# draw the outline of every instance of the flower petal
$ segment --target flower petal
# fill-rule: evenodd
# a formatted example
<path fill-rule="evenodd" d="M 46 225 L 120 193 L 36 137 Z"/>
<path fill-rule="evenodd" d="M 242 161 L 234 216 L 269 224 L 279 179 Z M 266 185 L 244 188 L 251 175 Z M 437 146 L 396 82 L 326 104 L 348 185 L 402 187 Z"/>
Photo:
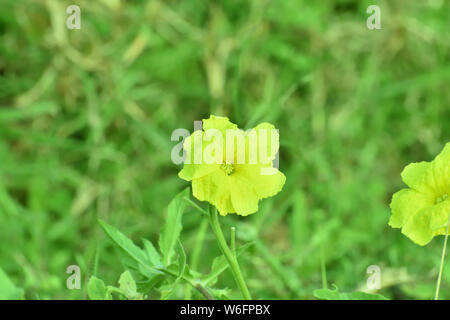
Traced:
<path fill-rule="evenodd" d="M 200 178 L 192 180 L 192 188 L 194 197 L 201 201 L 207 201 L 214 205 L 218 210 L 221 215 L 225 215 L 228 213 L 235 213 L 231 200 L 230 189 L 230 182 L 227 175 L 221 170 L 217 170 L 213 172 Z"/>
<path fill-rule="evenodd" d="M 268 165 L 274 160 L 279 150 L 279 134 L 274 125 L 265 122 L 258 125 L 247 133 L 247 156 L 251 152 L 255 152 L 255 149 L 250 148 L 251 144 L 251 138 L 252 131 L 256 132 L 257 140 L 257 155 L 258 163 Z M 249 156 L 246 157 L 249 158 Z"/>
<path fill-rule="evenodd" d="M 446 145 L 439 155 L 431 162 L 430 167 L 429 179 L 433 186 L 436 193 L 440 196 L 444 194 L 450 195 L 450 143 L 447 143 Z"/>
<path fill-rule="evenodd" d="M 447 143 L 446 145 L 439 155 L 431 162 L 424 162 L 412 163 L 405 167 L 402 173 L 402 179 L 409 187 L 419 191 L 441 195 L 446 193 L 450 193 L 450 143 Z"/>
<path fill-rule="evenodd" d="M 450 201 L 446 200 L 436 205 L 423 208 L 407 218 L 402 229 L 402 233 L 403 233 L 416 243 L 423 246 L 429 243 L 435 235 L 445 234 L 450 212 Z"/>
<path fill-rule="evenodd" d="M 191 181 L 191 180 L 200 178 L 206 175 L 208 175 L 215 171 L 220 169 L 220 166 L 217 164 L 184 164 L 183 168 L 178 174 L 179 177 L 187 181 Z"/>
<path fill-rule="evenodd" d="M 241 175 L 233 174 L 230 175 L 231 195 L 232 204 L 238 215 L 246 216 L 250 214 L 254 213 L 258 211 L 258 195 L 254 189 L 252 183 L 248 179 Z"/>
<path fill-rule="evenodd" d="M 211 142 L 204 141 L 204 135 L 202 131 L 198 130 L 193 132 L 190 136 L 186 138 L 183 144 L 183 148 L 186 152 L 186 159 L 183 168 L 179 173 L 178 176 L 183 179 L 189 181 L 193 179 L 199 178 L 204 176 L 220 168 L 216 163 L 209 164 L 205 163 L 203 152 L 204 148 Z"/>
<path fill-rule="evenodd" d="M 422 209 L 432 205 L 433 203 L 432 197 L 427 194 L 424 194 L 412 189 L 402 189 L 394 194 L 391 201 L 390 205 L 392 213 L 389 221 L 389 225 L 394 228 L 399 228 L 403 226 L 408 219 Z"/>
<path fill-rule="evenodd" d="M 429 170 L 430 164 L 431 163 L 423 161 L 416 163 L 411 163 L 405 167 L 401 174 L 402 179 L 406 185 L 413 189 L 420 191 L 428 192 L 432 192 L 431 187 L 428 183 L 427 179 Z"/>
<path fill-rule="evenodd" d="M 430 229 L 435 230 L 443 228 L 445 229 L 447 225 L 450 213 L 450 200 L 446 200 L 439 203 L 433 206 L 428 209 L 430 211 L 429 213 L 431 217 L 430 224 Z"/>
<path fill-rule="evenodd" d="M 227 130 L 228 129 L 237 129 L 237 125 L 229 121 L 230 120 L 226 117 L 222 117 L 211 115 L 209 119 L 203 119 L 203 130 L 205 131 L 211 129 L 217 129 L 223 131 Z"/>
<path fill-rule="evenodd" d="M 404 234 L 414 242 L 419 245 L 423 246 L 427 244 L 431 241 L 435 234 L 430 227 L 430 219 L 431 217 L 427 208 L 420 210 L 406 219 L 405 223 L 402 229 L 402 233 Z"/>
<path fill-rule="evenodd" d="M 285 175 L 280 171 L 270 166 L 252 165 L 236 165 L 236 175 L 241 175 L 245 177 L 254 188 L 257 194 L 259 199 L 267 198 L 275 195 L 281 191 L 285 183 L 286 179 Z M 273 169 L 274 174 L 263 174 L 265 169 Z"/>

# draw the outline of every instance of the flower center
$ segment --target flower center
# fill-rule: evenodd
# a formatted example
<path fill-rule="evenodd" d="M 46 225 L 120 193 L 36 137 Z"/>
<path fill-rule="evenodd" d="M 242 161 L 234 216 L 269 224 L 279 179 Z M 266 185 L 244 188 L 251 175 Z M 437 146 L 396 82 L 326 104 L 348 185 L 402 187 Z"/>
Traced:
<path fill-rule="evenodd" d="M 222 163 L 221 168 L 227 175 L 231 175 L 234 171 L 234 167 L 233 164 L 223 164 Z"/>
<path fill-rule="evenodd" d="M 444 194 L 436 199 L 435 204 L 438 204 L 444 201 L 449 197 L 448 194 L 444 193 L 446 194 Z"/>

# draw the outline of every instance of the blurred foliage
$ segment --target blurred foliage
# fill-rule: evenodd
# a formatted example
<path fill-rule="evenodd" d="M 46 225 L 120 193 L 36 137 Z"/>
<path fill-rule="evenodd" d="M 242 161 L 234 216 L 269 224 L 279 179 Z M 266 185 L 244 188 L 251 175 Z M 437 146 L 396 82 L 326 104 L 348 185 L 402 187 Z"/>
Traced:
<path fill-rule="evenodd" d="M 401 0 L 386 2 L 350 0 L 319 1 L 219 0 L 122 1 L 118 0 L 1 0 L 0 11 L 0 266 L 14 284 L 24 290 L 26 299 L 86 299 L 88 279 L 92 275 L 114 285 L 125 270 L 118 253 L 96 222 L 100 218 L 117 227 L 139 244 L 142 237 L 157 242 L 171 199 L 188 184 L 177 177 L 179 167 L 170 162 L 171 132 L 178 127 L 192 129 L 194 121 L 213 115 L 226 115 L 244 129 L 263 121 L 274 123 L 281 131 L 280 169 L 288 176 L 285 188 L 277 197 L 262 201 L 259 213 L 246 218 L 229 216 L 220 220 L 226 230 L 236 225 L 238 242 L 256 241 L 239 259 L 253 296 L 262 299 L 313 299 L 314 290 L 334 283 L 344 292 L 365 288 L 367 266 L 380 265 L 382 273 L 382 295 L 393 299 L 432 298 L 434 290 L 443 238 L 438 237 L 425 247 L 419 247 L 388 225 L 390 197 L 402 186 L 400 172 L 407 163 L 432 159 L 450 139 L 450 0 L 413 1 Z M 201 215 L 188 207 L 184 215 L 181 238 L 191 269 L 207 274 L 219 250 Z M 73 264 L 80 265 L 83 278 L 81 291 L 66 289 L 66 267 Z M 81 7 L 81 30 L 67 30 L 65 7 L 75 3 Z M 382 30 L 366 29 L 367 6 L 381 3 Z M 450 299 L 450 260 L 447 257 L 440 297 Z M 241 297 L 228 270 L 220 279 L 220 287 L 231 289 L 231 297 Z M 184 284 L 173 296 L 185 299 Z"/>

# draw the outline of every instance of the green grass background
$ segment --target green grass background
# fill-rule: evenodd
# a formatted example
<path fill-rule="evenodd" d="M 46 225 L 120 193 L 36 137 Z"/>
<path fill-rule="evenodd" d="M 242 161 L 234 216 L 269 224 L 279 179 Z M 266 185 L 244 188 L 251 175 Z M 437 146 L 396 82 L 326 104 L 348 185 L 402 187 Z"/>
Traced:
<path fill-rule="evenodd" d="M 193 121 L 214 115 L 225 115 L 244 129 L 266 120 L 275 124 L 281 133 L 280 168 L 288 178 L 282 193 L 260 203 L 260 212 L 244 219 L 233 215 L 220 219 L 227 234 L 230 226 L 237 226 L 237 242 L 256 241 L 239 259 L 253 297 L 261 299 L 313 299 L 313 290 L 334 283 L 344 292 L 365 289 L 367 266 L 381 266 L 383 286 L 379 293 L 394 299 L 432 299 L 444 237 L 437 237 L 426 248 L 415 245 L 398 230 L 387 226 L 391 195 L 404 186 L 399 175 L 407 163 L 432 159 L 450 139 L 450 2 L 445 0 L 421 1 L 371 1 L 241 0 L 119 1 L 2 0 L 0 6 L 0 266 L 18 287 L 24 288 L 27 299 L 86 299 L 86 281 L 92 273 L 114 285 L 124 268 L 114 247 L 99 228 L 97 218 L 107 220 L 138 243 L 143 236 L 156 243 L 170 200 L 188 184 L 176 176 L 181 167 L 170 162 L 171 132 L 177 128 L 193 128 Z M 190 208 L 184 213 L 182 239 L 192 268 L 207 273 L 219 251 L 210 229 L 203 233 L 202 217 Z M 82 290 L 67 290 L 65 268 L 72 264 L 81 266 Z M 65 9 L 70 3 L 81 6 L 81 30 L 67 30 Z M 382 31 L 366 29 L 367 6 L 381 4 Z M 231 289 L 231 298 L 241 297 L 229 270 L 220 279 L 218 286 Z M 443 278 L 441 297 L 450 299 L 450 257 Z M 185 298 L 182 284 L 172 298 Z"/>

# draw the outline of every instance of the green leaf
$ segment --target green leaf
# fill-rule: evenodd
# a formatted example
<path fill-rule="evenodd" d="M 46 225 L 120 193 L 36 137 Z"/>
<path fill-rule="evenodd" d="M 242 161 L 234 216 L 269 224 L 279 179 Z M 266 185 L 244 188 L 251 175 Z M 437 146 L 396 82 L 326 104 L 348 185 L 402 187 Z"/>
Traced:
<path fill-rule="evenodd" d="M 186 255 L 183 247 L 180 241 L 179 240 L 177 241 L 176 250 L 178 254 L 178 268 L 179 266 L 178 275 L 178 279 L 180 279 L 183 275 L 185 271 L 186 267 Z"/>
<path fill-rule="evenodd" d="M 182 215 L 187 204 L 183 199 L 185 197 L 189 197 L 190 189 L 186 188 L 176 196 L 170 203 L 168 207 L 168 212 L 166 222 L 161 232 L 159 240 L 159 245 L 161 252 L 163 255 L 163 261 L 166 266 L 170 264 L 175 251 L 175 246 L 176 244 L 182 229 Z"/>
<path fill-rule="evenodd" d="M 164 274 L 158 274 L 149 279 L 147 278 L 143 280 L 136 280 L 136 284 L 137 286 L 138 292 L 146 293 L 148 292 L 157 286 L 167 278 Z"/>
<path fill-rule="evenodd" d="M 111 295 L 108 291 L 103 281 L 100 279 L 94 276 L 92 276 L 89 281 L 87 287 L 87 291 L 88 295 L 91 300 L 112 300 L 112 296 Z"/>
<path fill-rule="evenodd" d="M 153 264 L 146 252 L 134 244 L 131 240 L 118 230 L 114 227 L 101 220 L 99 220 L 100 225 L 104 231 L 110 238 L 128 257 L 132 259 L 138 263 L 138 270 L 144 275 L 149 278 L 153 277 L 154 275 L 160 273 L 154 268 L 152 268 Z"/>
<path fill-rule="evenodd" d="M 223 300 L 230 300 L 230 298 L 232 290 L 228 288 L 223 289 L 219 289 L 209 288 L 210 292 L 216 299 Z"/>
<path fill-rule="evenodd" d="M 345 293 L 339 292 L 338 287 L 334 285 L 335 289 L 334 290 L 328 289 L 319 289 L 314 291 L 314 296 L 319 299 L 326 300 L 389 300 L 389 299 L 379 294 L 371 294 L 363 292 L 355 292 Z"/>
<path fill-rule="evenodd" d="M 13 282 L 12 282 L 4 271 L 0 268 L 0 300 L 22 300 L 24 299 L 24 295 L 23 290 L 15 286 Z"/>
<path fill-rule="evenodd" d="M 145 251 L 149 260 L 150 260 L 155 267 L 163 267 L 161 255 L 158 252 L 154 246 L 150 241 L 146 239 L 142 239 L 144 245 Z"/>
<path fill-rule="evenodd" d="M 137 292 L 137 288 L 136 283 L 131 274 L 128 270 L 121 274 L 119 281 L 119 287 L 120 289 L 127 298 L 128 299 L 133 299 L 140 298 L 140 294 Z"/>
<path fill-rule="evenodd" d="M 167 278 L 165 284 L 159 288 L 161 295 L 160 299 L 165 300 L 169 299 L 175 291 L 177 287 L 181 282 L 181 278 L 184 276 L 186 278 L 193 278 L 193 275 L 189 267 L 186 263 L 186 258 L 181 256 L 179 252 L 179 260 L 182 260 L 176 263 L 172 263 L 171 265 L 167 267 L 167 270 L 173 274 L 177 273 L 178 274 L 177 278 Z M 177 245 L 178 250 L 182 249 Z"/>
<path fill-rule="evenodd" d="M 177 282 L 176 281 L 172 281 L 164 285 L 162 285 L 159 289 L 161 294 L 160 296 L 160 300 L 168 300 L 174 294 L 177 284 Z"/>

